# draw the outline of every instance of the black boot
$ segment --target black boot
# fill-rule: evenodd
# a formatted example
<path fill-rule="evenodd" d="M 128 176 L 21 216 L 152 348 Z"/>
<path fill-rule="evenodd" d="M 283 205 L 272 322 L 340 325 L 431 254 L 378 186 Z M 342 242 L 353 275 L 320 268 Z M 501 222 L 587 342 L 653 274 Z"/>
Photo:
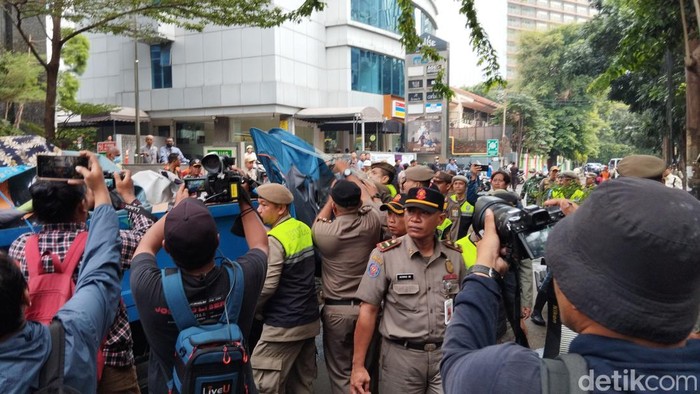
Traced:
<path fill-rule="evenodd" d="M 541 313 L 541 310 L 533 310 L 530 317 L 531 321 L 535 324 L 539 326 L 545 326 L 545 322 Z"/>

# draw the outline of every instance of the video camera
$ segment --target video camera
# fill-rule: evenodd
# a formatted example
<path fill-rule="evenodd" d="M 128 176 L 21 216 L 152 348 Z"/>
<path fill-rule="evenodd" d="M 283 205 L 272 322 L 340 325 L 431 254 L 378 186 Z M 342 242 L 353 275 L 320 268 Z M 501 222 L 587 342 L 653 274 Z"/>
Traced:
<path fill-rule="evenodd" d="M 531 260 L 543 257 L 546 243 L 550 230 L 564 215 L 558 207 L 550 207 L 544 208 L 534 205 L 527 206 L 521 209 L 513 206 L 500 197 L 492 196 L 483 196 L 478 199 L 475 206 L 473 225 L 475 231 L 481 231 L 484 226 L 484 218 L 487 209 L 492 209 L 494 216 L 496 228 L 502 245 L 507 247 L 514 255 L 509 264 L 518 263 L 521 258 L 529 257 Z M 527 252 L 527 256 L 523 255 L 522 251 Z"/>
<path fill-rule="evenodd" d="M 198 180 L 202 180 L 207 196 L 205 202 L 226 203 L 237 200 L 238 196 L 238 189 L 242 180 L 240 175 L 227 169 L 234 164 L 236 159 L 226 156 L 219 156 L 216 152 L 211 152 L 204 156 L 201 161 L 203 167 L 207 172 L 206 178 L 194 178 L 190 181 Z"/>

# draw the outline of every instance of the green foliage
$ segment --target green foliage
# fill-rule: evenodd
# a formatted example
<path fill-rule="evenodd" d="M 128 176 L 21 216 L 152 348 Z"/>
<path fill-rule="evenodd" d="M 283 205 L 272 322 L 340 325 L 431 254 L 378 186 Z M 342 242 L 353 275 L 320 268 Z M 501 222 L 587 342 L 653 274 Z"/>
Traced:
<path fill-rule="evenodd" d="M 4 52 L 0 57 L 0 102 L 22 104 L 30 102 L 42 101 L 44 97 L 44 93 L 41 87 L 40 77 L 43 70 L 30 55 L 21 53 L 9 52 Z"/>
<path fill-rule="evenodd" d="M 0 119 L 0 136 L 7 136 L 24 135 L 25 133 L 21 130 L 14 127 L 11 122 L 8 121 L 4 119 Z"/>
<path fill-rule="evenodd" d="M 56 135 L 56 145 L 62 149 L 71 150 L 76 150 L 85 149 L 94 150 L 97 142 L 97 128 L 58 128 Z"/>
<path fill-rule="evenodd" d="M 519 77 L 514 90 L 533 96 L 544 108 L 545 115 L 551 126 L 553 141 L 547 144 L 550 148 L 550 155 L 560 155 L 577 160 L 584 160 L 590 155 L 596 155 L 598 146 L 597 133 L 603 125 L 597 114 L 597 107 L 603 99 L 602 95 L 589 93 L 587 89 L 593 78 L 592 72 L 595 68 L 595 59 L 591 59 L 591 51 L 581 25 L 566 25 L 544 32 L 532 32 L 521 35 L 520 50 L 518 57 Z"/>
<path fill-rule="evenodd" d="M 486 80 L 485 84 L 490 88 L 497 86 L 505 87 L 506 83 L 500 75 L 497 54 L 477 18 L 474 0 L 461 0 L 460 13 L 464 15 L 467 20 L 465 26 L 470 30 L 469 43 L 477 55 L 477 65 L 482 66 Z M 421 40 L 416 32 L 414 16 L 414 6 L 412 0 L 397 0 L 400 11 L 398 27 L 401 37 L 400 41 L 407 53 L 420 52 L 423 57 L 434 62 L 442 60 L 442 58 L 435 49 L 421 44 Z M 433 87 L 433 91 L 441 93 L 448 101 L 454 96 L 454 92 L 444 83 L 444 70 L 441 70 L 436 77 L 436 81 Z"/>

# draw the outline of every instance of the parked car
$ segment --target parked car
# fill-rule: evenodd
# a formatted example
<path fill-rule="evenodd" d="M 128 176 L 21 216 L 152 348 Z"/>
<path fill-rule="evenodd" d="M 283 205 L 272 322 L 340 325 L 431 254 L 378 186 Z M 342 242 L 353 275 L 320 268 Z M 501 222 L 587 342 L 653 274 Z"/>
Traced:
<path fill-rule="evenodd" d="M 593 172 L 599 175 L 602 170 L 603 170 L 604 166 L 602 163 L 590 162 L 584 166 L 584 172 L 588 173 L 589 172 Z"/>

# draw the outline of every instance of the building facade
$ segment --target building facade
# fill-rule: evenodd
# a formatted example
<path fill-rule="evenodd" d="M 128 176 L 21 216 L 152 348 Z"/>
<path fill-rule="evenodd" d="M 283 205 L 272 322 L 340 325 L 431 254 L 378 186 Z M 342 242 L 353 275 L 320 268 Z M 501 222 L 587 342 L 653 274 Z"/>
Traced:
<path fill-rule="evenodd" d="M 135 45 L 133 39 L 103 34 L 90 34 L 91 49 L 87 70 L 81 78 L 79 101 L 135 107 L 134 59 L 138 52 L 138 89 L 140 109 L 147 112 L 151 121 L 148 131 L 155 135 L 176 137 L 177 145 L 187 154 L 200 156 L 208 146 L 240 146 L 250 140 L 248 130 L 253 127 L 265 130 L 275 127 L 282 127 L 300 136 L 318 148 L 329 150 L 360 149 L 358 136 L 348 131 L 347 122 L 336 131 L 321 128 L 313 119 L 303 120 L 294 116 L 303 109 L 372 107 L 389 119 L 384 109 L 385 96 L 404 97 L 404 54 L 396 24 L 399 11 L 396 0 L 339 0 L 328 3 L 325 10 L 300 23 L 288 23 L 272 29 L 209 26 L 201 33 L 165 26 L 160 27 L 164 39 L 157 42 L 140 42 Z M 419 32 L 435 32 L 437 8 L 433 0 L 416 0 L 416 19 Z M 294 2 L 283 0 L 276 2 L 283 8 Z M 328 138 L 336 142 L 332 145 L 324 144 Z M 386 143 L 393 136 L 379 138 Z"/>
<path fill-rule="evenodd" d="M 507 78 L 511 80 L 517 77 L 517 59 L 519 35 L 525 31 L 544 31 L 561 24 L 578 23 L 584 22 L 592 18 L 596 12 L 588 0 L 507 0 L 507 32 L 506 36 L 507 42 L 506 62 Z"/>

